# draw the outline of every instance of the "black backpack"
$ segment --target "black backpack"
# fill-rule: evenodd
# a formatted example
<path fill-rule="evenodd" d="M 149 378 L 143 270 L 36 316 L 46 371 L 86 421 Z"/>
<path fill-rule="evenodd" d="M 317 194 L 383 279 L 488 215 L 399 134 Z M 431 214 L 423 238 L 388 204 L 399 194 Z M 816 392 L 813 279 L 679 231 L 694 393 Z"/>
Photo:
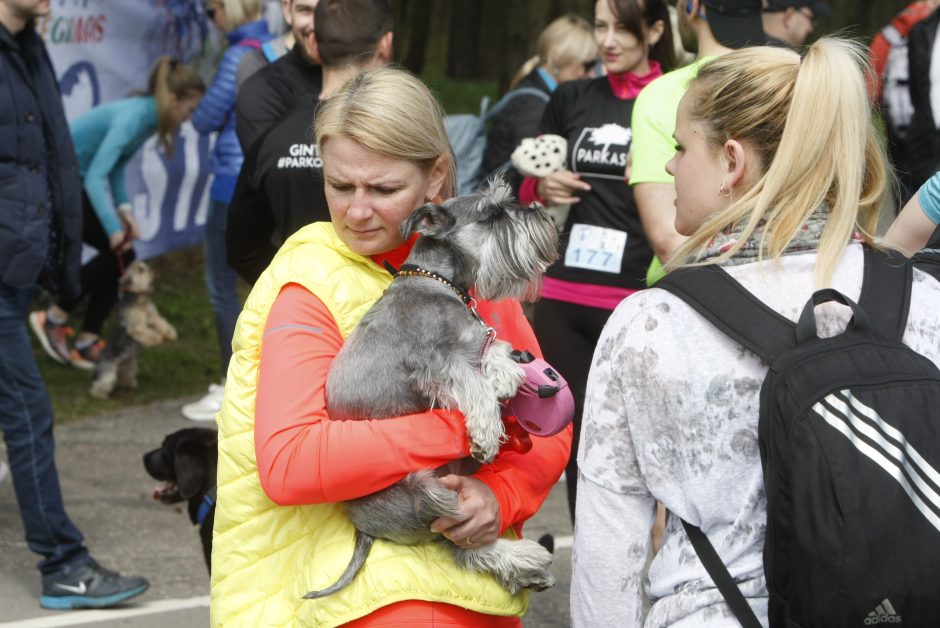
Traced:
<path fill-rule="evenodd" d="M 758 433 L 767 505 L 764 569 L 769 595 L 769 625 L 789 628 L 889 626 L 940 626 L 940 371 L 930 360 L 901 343 L 910 303 L 913 265 L 903 258 L 866 249 L 863 287 L 858 304 L 831 288 L 815 292 L 796 325 L 768 308 L 717 266 L 677 270 L 656 284 L 680 297 L 726 334 L 762 358 L 770 366 L 761 389 Z M 705 567 L 743 626 L 761 625 L 702 530 L 683 522 Z M 853 316 L 845 332 L 832 338 L 817 338 L 814 306 L 832 300 L 850 306 Z"/>

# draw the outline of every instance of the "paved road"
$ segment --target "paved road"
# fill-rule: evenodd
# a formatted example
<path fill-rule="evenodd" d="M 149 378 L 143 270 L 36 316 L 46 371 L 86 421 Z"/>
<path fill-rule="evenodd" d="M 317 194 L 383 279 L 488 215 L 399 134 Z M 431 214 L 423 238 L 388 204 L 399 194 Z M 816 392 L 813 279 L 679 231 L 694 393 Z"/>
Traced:
<path fill-rule="evenodd" d="M 157 503 L 150 498 L 155 482 L 143 471 L 141 454 L 160 445 L 165 434 L 193 424 L 179 416 L 179 408 L 188 398 L 133 408 L 63 426 L 56 430 L 57 460 L 68 511 L 85 535 L 89 546 L 99 563 L 123 573 L 145 575 L 151 582 L 150 590 L 134 602 L 109 610 L 60 612 L 46 611 L 38 607 L 39 579 L 35 564 L 37 559 L 26 546 L 10 479 L 0 482 L 0 627 L 47 628 L 62 626 L 85 626 L 151 628 L 164 627 L 191 628 L 208 626 L 208 581 L 197 533 L 182 510 Z M 563 485 L 558 484 L 538 515 L 526 527 L 527 536 L 534 539 L 549 531 L 559 539 L 554 569 L 558 582 L 554 589 L 535 595 L 524 625 L 528 628 L 560 628 L 568 626 L 568 595 L 571 527 L 568 518 Z"/>

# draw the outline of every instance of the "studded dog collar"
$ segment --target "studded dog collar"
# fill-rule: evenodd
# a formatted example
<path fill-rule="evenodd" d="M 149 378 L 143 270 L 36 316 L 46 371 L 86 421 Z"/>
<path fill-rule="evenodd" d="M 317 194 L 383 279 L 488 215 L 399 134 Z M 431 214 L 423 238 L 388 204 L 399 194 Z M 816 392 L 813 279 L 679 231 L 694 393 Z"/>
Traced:
<path fill-rule="evenodd" d="M 486 329 L 487 339 L 484 343 L 482 353 L 485 353 L 496 337 L 496 330 L 485 322 L 476 310 L 476 301 L 467 291 L 461 288 L 448 278 L 436 272 L 425 269 L 413 264 L 404 264 L 397 270 L 386 260 L 383 264 L 393 278 L 415 276 L 423 277 L 437 281 L 450 288 L 461 300 L 467 307 L 470 315 Z"/>

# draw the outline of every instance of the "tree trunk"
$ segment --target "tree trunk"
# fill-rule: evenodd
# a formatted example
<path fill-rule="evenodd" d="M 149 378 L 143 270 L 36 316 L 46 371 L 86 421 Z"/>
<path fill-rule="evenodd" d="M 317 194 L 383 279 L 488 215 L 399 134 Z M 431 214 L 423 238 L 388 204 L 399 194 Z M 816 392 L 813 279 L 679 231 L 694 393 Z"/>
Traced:
<path fill-rule="evenodd" d="M 479 47 L 482 25 L 482 3 L 478 0 L 452 0 L 451 9 L 446 76 L 451 78 L 460 79 L 471 79 L 483 76 L 483 69 L 480 62 Z"/>
<path fill-rule="evenodd" d="M 421 74 L 424 70 L 431 20 L 432 4 L 431 0 L 409 0 L 401 4 L 408 4 L 408 33 L 407 48 L 401 58 L 404 66 L 416 74 Z"/>

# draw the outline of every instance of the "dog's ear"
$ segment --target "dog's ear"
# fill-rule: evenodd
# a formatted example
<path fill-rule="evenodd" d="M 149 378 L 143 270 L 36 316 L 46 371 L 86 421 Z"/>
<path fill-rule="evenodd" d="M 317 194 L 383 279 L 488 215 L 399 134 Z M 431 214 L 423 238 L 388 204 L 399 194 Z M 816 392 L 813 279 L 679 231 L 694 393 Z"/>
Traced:
<path fill-rule="evenodd" d="M 413 211 L 409 217 L 400 224 L 401 235 L 406 239 L 415 232 L 425 236 L 440 237 L 450 232 L 456 224 L 456 218 L 445 208 L 429 202 Z"/>
<path fill-rule="evenodd" d="M 188 441 L 180 444 L 175 453 L 174 460 L 174 465 L 176 477 L 176 483 L 179 489 L 180 495 L 183 499 L 189 499 L 197 494 L 207 484 L 209 472 L 209 463 L 207 459 L 206 448 L 204 444 L 193 441 Z"/>

